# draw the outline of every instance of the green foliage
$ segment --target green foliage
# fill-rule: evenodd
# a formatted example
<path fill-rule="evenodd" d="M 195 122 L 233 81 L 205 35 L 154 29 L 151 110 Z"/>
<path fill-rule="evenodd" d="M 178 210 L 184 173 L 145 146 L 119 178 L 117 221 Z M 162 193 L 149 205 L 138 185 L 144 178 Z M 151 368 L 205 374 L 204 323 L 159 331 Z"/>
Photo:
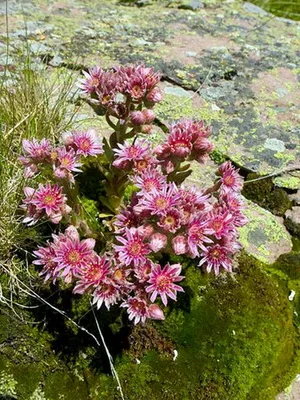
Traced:
<path fill-rule="evenodd" d="M 260 6 L 266 10 L 280 17 L 288 18 L 296 21 L 300 19 L 299 7 L 299 3 L 295 0 L 291 1 L 265 0 L 253 0 L 252 2 L 257 5 Z"/>
<path fill-rule="evenodd" d="M 13 375 L 5 373 L 3 370 L 0 375 L 0 395 L 5 396 L 14 396 L 16 395 L 16 391 L 17 381 L 15 380 Z"/>
<path fill-rule="evenodd" d="M 14 73 L 11 72 L 13 82 L 9 87 L 0 80 L 0 213 L 0 259 L 8 256 L 13 248 L 26 247 L 26 243 L 31 240 L 39 240 L 35 230 L 26 228 L 26 233 L 20 221 L 22 217 L 19 207 L 23 194 L 24 181 L 23 174 L 23 168 L 17 159 L 21 152 L 22 140 L 33 138 L 41 139 L 45 137 L 56 141 L 61 133 L 70 127 L 74 115 L 68 108 L 74 79 L 69 73 L 61 72 L 52 75 L 46 67 L 40 67 L 38 71 L 34 70 L 29 57 L 20 65 Z"/>

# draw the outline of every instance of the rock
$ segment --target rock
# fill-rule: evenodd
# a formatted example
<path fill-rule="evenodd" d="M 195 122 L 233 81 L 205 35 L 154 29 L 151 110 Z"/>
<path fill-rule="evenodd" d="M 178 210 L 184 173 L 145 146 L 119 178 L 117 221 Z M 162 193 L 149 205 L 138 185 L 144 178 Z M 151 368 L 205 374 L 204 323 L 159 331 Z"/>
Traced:
<path fill-rule="evenodd" d="M 187 116 L 207 119 L 213 126 L 213 139 L 218 151 L 245 169 L 261 174 L 277 172 L 299 158 L 299 123 L 297 83 L 297 23 L 293 24 L 281 19 L 266 19 L 266 12 L 252 4 L 235 1 L 214 3 L 213 7 L 207 6 L 200 12 L 189 12 L 175 8 L 165 8 L 166 2 L 154 1 L 145 8 L 132 7 L 113 0 L 91 0 L 88 4 L 79 0 L 69 7 L 57 0 L 53 0 L 43 6 L 42 15 L 38 7 L 26 5 L 27 34 L 23 24 L 22 8 L 18 2 L 10 2 L 9 11 L 13 18 L 10 24 L 10 57 L 14 58 L 24 46 L 26 35 L 52 49 L 52 54 L 59 54 L 59 64 L 70 65 L 83 62 L 87 68 L 97 63 L 106 68 L 119 64 L 143 62 L 160 70 L 166 80 L 172 81 L 187 91 L 198 91 L 191 103 L 178 104 L 178 96 L 168 97 L 168 107 L 174 106 L 177 111 L 162 112 L 160 116 L 170 120 Z M 5 43 L 5 15 L 0 14 L 0 38 Z M 194 8 L 202 6 L 200 1 L 186 1 Z M 180 2 L 175 0 L 168 5 L 177 7 Z M 47 22 L 42 18 L 47 14 Z"/>
<path fill-rule="evenodd" d="M 300 375 L 297 375 L 296 379 L 294 380 L 290 386 L 286 388 L 284 392 L 280 394 L 276 397 L 276 400 L 295 400 L 300 399 Z"/>
<path fill-rule="evenodd" d="M 204 7 L 203 3 L 199 0 L 188 0 L 186 1 L 180 1 L 179 5 L 178 6 L 179 9 L 183 9 L 195 11 L 200 9 Z"/>
<path fill-rule="evenodd" d="M 199 162 L 194 161 L 191 163 L 191 167 L 193 171 L 191 175 L 187 178 L 187 184 L 190 185 L 194 186 L 200 189 L 206 189 L 212 186 L 217 177 L 215 173 L 218 169 L 218 165 L 213 161 L 209 159 L 208 159 L 206 163 L 204 165 L 197 163 Z"/>
<path fill-rule="evenodd" d="M 245 2 L 243 6 L 245 10 L 246 10 L 251 13 L 256 13 L 262 15 L 268 15 L 268 13 L 263 9 L 262 8 L 255 5 L 251 3 L 247 2 Z"/>
<path fill-rule="evenodd" d="M 273 178 L 273 182 L 276 186 L 285 188 L 286 189 L 296 190 L 300 190 L 300 171 L 292 171 L 294 172 L 287 173 L 280 176 Z"/>
<path fill-rule="evenodd" d="M 300 239 L 300 206 L 294 206 L 296 207 L 292 207 L 292 209 L 287 211 L 285 214 L 286 219 L 285 220 L 285 224 L 291 233 Z"/>
<path fill-rule="evenodd" d="M 292 247 L 291 237 L 284 226 L 282 218 L 276 217 L 268 211 L 262 208 L 250 201 L 245 199 L 246 208 L 244 212 L 250 221 L 245 226 L 239 229 L 240 241 L 246 252 L 261 261 L 267 264 L 273 264 L 280 255 L 291 251 Z"/>
<path fill-rule="evenodd" d="M 296 205 L 300 205 L 300 190 L 298 190 L 297 193 L 296 193 L 289 195 L 289 197 L 292 202 L 292 204 Z"/>

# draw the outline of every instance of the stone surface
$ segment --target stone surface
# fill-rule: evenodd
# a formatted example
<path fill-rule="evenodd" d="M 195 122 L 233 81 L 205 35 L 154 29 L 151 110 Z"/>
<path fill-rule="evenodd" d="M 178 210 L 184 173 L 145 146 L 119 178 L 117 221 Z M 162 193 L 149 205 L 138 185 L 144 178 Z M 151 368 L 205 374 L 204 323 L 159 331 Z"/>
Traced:
<path fill-rule="evenodd" d="M 250 201 L 245 199 L 246 206 L 245 213 L 249 220 L 248 224 L 239 229 L 241 243 L 246 252 L 261 261 L 267 264 L 273 264 L 280 255 L 290 252 L 292 248 L 291 238 L 283 224 L 283 220 L 281 218 L 277 217 Z"/>
<path fill-rule="evenodd" d="M 289 196 L 290 199 L 294 205 L 300 205 L 300 190 L 297 191 L 297 192 L 290 195 Z"/>
<path fill-rule="evenodd" d="M 282 393 L 276 397 L 276 400 L 299 400 L 300 398 L 300 375 L 298 375 L 293 383 Z"/>
<path fill-rule="evenodd" d="M 186 90 L 197 91 L 198 105 L 184 103 L 175 114 L 162 112 L 160 117 L 177 118 L 191 113 L 195 117 L 206 117 L 213 126 L 213 138 L 218 149 L 243 167 L 261 174 L 276 172 L 287 165 L 296 163 L 299 158 L 299 100 L 297 94 L 297 51 L 300 45 L 297 36 L 299 24 L 278 18 L 273 18 L 261 9 L 249 3 L 241 4 L 237 1 L 205 3 L 205 8 L 195 11 L 166 7 L 166 5 L 178 7 L 176 2 L 159 1 L 142 8 L 109 0 L 84 2 L 79 0 L 51 0 L 47 1 L 27 0 L 9 3 L 10 63 L 14 64 L 14 58 L 24 46 L 26 38 L 35 54 L 40 57 L 47 56 L 47 61 L 55 66 L 64 65 L 78 69 L 98 64 L 107 67 L 120 63 L 144 62 L 160 70 L 164 79 Z M 0 12 L 0 60 L 4 63 L 6 29 L 4 12 Z M 168 94 L 169 105 L 178 106 L 178 97 L 174 91 Z M 26 12 L 26 25 L 23 17 Z"/>
<path fill-rule="evenodd" d="M 285 220 L 285 224 L 287 227 L 291 232 L 294 235 L 300 239 L 300 206 L 294 206 L 296 207 L 292 207 L 292 209 L 287 211 L 285 215 L 286 219 Z"/>
<path fill-rule="evenodd" d="M 277 177 L 273 179 L 273 182 L 276 186 L 281 187 L 288 189 L 295 190 L 299 190 L 300 188 L 300 171 L 292 171 L 294 172 L 287 173 Z"/>

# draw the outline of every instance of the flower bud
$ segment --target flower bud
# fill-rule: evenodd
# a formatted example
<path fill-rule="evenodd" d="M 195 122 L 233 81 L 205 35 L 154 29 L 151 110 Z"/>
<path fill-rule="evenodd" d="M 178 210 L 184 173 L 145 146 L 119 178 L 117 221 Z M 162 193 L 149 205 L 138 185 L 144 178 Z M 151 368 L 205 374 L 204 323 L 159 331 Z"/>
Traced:
<path fill-rule="evenodd" d="M 151 90 L 146 97 L 146 100 L 152 103 L 160 103 L 158 102 L 162 101 L 163 97 L 162 91 L 159 88 L 155 88 Z"/>
<path fill-rule="evenodd" d="M 183 236 L 177 236 L 173 238 L 172 242 L 172 246 L 175 253 L 177 255 L 185 254 L 187 251 L 187 245 L 186 238 Z"/>
<path fill-rule="evenodd" d="M 150 123 L 155 119 L 155 112 L 154 114 L 153 110 L 149 109 L 146 109 L 142 111 L 143 115 L 144 115 L 144 119 L 145 123 L 149 124 Z"/>
<path fill-rule="evenodd" d="M 160 308 L 157 304 L 151 304 L 148 309 L 149 311 L 150 318 L 158 320 L 164 320 L 165 318 L 163 311 Z"/>
<path fill-rule="evenodd" d="M 141 132 L 146 134 L 150 134 L 153 128 L 153 126 L 151 125 L 143 125 L 141 128 Z"/>
<path fill-rule="evenodd" d="M 149 245 L 150 249 L 154 252 L 158 252 L 159 251 L 165 247 L 167 243 L 167 236 L 163 234 L 159 233 L 155 233 L 150 237 L 150 241 Z"/>
<path fill-rule="evenodd" d="M 141 111 L 134 111 L 130 113 L 130 119 L 133 125 L 143 125 L 145 122 L 145 117 L 143 112 Z"/>

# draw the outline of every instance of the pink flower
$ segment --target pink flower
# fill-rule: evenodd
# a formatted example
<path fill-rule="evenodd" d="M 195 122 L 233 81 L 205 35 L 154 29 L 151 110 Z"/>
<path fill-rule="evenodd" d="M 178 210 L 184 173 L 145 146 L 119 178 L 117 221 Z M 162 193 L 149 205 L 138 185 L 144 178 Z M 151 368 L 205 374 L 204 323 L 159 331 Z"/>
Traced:
<path fill-rule="evenodd" d="M 151 90 L 146 97 L 146 100 L 151 103 L 156 104 L 154 103 L 158 103 L 162 101 L 163 97 L 162 91 L 158 88 L 155 88 Z"/>
<path fill-rule="evenodd" d="M 222 239 L 220 238 L 227 235 L 231 232 L 235 232 L 234 220 L 233 216 L 228 211 L 218 210 L 214 210 L 210 215 L 209 226 L 213 231 L 217 239 Z"/>
<path fill-rule="evenodd" d="M 166 177 L 159 172 L 155 169 L 154 168 L 150 168 L 145 170 L 139 175 L 135 175 L 132 179 L 132 180 L 137 187 L 141 189 L 141 190 L 138 194 L 138 196 L 143 196 L 143 192 L 150 192 L 154 189 L 160 190 L 162 187 L 166 182 Z"/>
<path fill-rule="evenodd" d="M 55 282 L 59 274 L 56 270 L 57 264 L 54 260 L 55 256 L 55 249 L 53 245 L 54 244 L 48 243 L 49 244 L 45 247 L 38 246 L 38 250 L 36 250 L 33 252 L 35 256 L 37 259 L 33 261 L 33 264 L 38 265 L 42 265 L 44 266 L 42 270 L 39 275 L 41 275 L 39 276 L 45 275 L 45 282 L 50 279 L 52 279 L 54 283 Z"/>
<path fill-rule="evenodd" d="M 153 233 L 155 234 L 151 235 L 149 243 L 149 246 L 154 253 L 155 251 L 155 253 L 159 251 L 165 247 L 167 243 L 167 236 L 163 234 L 159 233 Z"/>
<path fill-rule="evenodd" d="M 171 150 L 171 153 L 177 157 L 181 158 L 185 158 L 191 153 L 192 145 L 192 136 L 191 132 L 188 131 L 190 130 L 185 129 L 184 130 L 185 126 L 182 127 L 180 121 L 179 123 L 172 125 L 170 129 L 170 133 L 168 137 L 168 144 Z"/>
<path fill-rule="evenodd" d="M 170 209 L 162 216 L 161 217 L 158 223 L 158 227 L 159 226 L 165 230 L 165 231 L 174 233 L 180 228 L 181 224 L 180 212 L 175 209 Z"/>
<path fill-rule="evenodd" d="M 138 223 L 138 219 L 132 208 L 133 207 L 128 206 L 127 208 L 123 208 L 116 216 L 114 221 L 113 224 L 116 229 L 117 233 L 122 233 L 126 231 L 126 228 L 133 228 L 137 227 Z"/>
<path fill-rule="evenodd" d="M 177 187 L 174 183 L 164 184 L 160 190 L 154 189 L 150 192 L 145 192 L 138 205 L 134 208 L 137 212 L 141 212 L 145 210 L 153 215 L 164 216 L 172 207 L 176 207 L 177 204 L 180 197 Z"/>
<path fill-rule="evenodd" d="M 149 276 L 151 272 L 153 263 L 149 259 L 145 259 L 147 260 L 142 264 L 138 265 L 134 270 L 134 274 L 137 279 L 138 279 L 139 283 L 143 283 L 149 279 Z"/>
<path fill-rule="evenodd" d="M 199 266 L 203 265 L 204 263 L 208 264 L 206 266 L 207 272 L 210 272 L 212 268 L 217 276 L 219 273 L 220 267 L 223 267 L 227 271 L 231 272 L 232 268 L 232 260 L 228 257 L 229 249 L 226 247 L 216 244 L 206 248 L 202 253 L 202 258 L 199 264 Z"/>
<path fill-rule="evenodd" d="M 194 219 L 189 223 L 187 234 L 188 235 L 187 240 L 189 250 L 193 257 L 199 256 L 198 246 L 202 249 L 206 248 L 204 244 L 207 243 L 212 243 L 212 240 L 206 236 L 215 233 L 209 226 L 208 220 L 202 217 L 199 217 Z"/>
<path fill-rule="evenodd" d="M 44 210 L 49 217 L 54 216 L 60 214 L 62 219 L 61 210 L 66 201 L 66 197 L 62 194 L 62 188 L 56 184 L 52 186 L 50 183 L 46 183 L 46 185 L 39 184 L 38 190 L 35 190 L 32 200 L 32 204 L 36 206 L 37 210 Z"/>
<path fill-rule="evenodd" d="M 128 167 L 131 162 L 144 159 L 144 158 L 149 157 L 150 153 L 150 146 L 144 141 L 137 140 L 133 145 L 126 141 L 124 144 L 118 144 L 119 148 L 113 149 L 113 150 L 117 156 L 113 164 L 115 167 L 124 169 Z"/>
<path fill-rule="evenodd" d="M 180 190 L 179 189 L 180 195 L 180 208 L 189 212 L 187 213 L 190 214 L 197 211 L 209 212 L 212 208 L 211 204 L 208 202 L 209 196 L 210 195 L 204 195 L 202 191 L 193 187 L 186 189 L 185 190 L 182 186 Z"/>
<path fill-rule="evenodd" d="M 64 146 L 63 148 L 58 148 L 55 155 L 56 157 L 55 162 L 56 160 L 56 165 L 53 167 L 54 171 L 54 175 L 58 178 L 65 179 L 65 178 L 69 180 L 74 183 L 74 178 L 71 172 L 83 172 L 79 168 L 82 164 L 78 162 L 79 156 L 74 153 L 76 152 L 72 149 L 67 150 Z"/>
<path fill-rule="evenodd" d="M 81 72 L 84 74 L 85 78 L 83 78 L 79 79 L 79 83 L 78 85 L 81 90 L 85 93 L 90 94 L 94 93 L 100 84 L 103 73 L 102 69 L 99 67 L 95 66 L 95 67 L 89 69 L 88 72 L 84 71 Z"/>
<path fill-rule="evenodd" d="M 138 125 L 136 126 L 143 125 L 145 122 L 145 117 L 142 111 L 134 111 L 130 113 L 130 119 L 133 125 Z"/>
<path fill-rule="evenodd" d="M 126 301 L 121 304 L 121 307 L 129 309 L 127 311 L 129 315 L 129 320 L 134 320 L 135 325 L 140 322 L 145 323 L 146 319 L 149 318 L 149 308 L 147 302 L 143 299 L 137 296 L 138 297 L 128 297 Z"/>
<path fill-rule="evenodd" d="M 173 282 L 181 281 L 185 278 L 179 275 L 181 271 L 181 264 L 174 264 L 172 265 L 168 264 L 162 269 L 159 264 L 155 264 L 151 272 L 150 277 L 148 281 L 151 285 L 146 288 L 146 293 L 152 293 L 150 299 L 153 303 L 159 294 L 165 307 L 167 304 L 167 296 L 171 298 L 176 301 L 176 292 L 184 292 L 183 288 Z"/>
<path fill-rule="evenodd" d="M 240 195 L 236 192 L 230 191 L 232 192 L 229 192 L 223 193 L 220 197 L 221 204 L 225 204 L 225 206 L 233 217 L 233 222 L 234 226 L 239 227 L 243 226 L 248 222 L 248 218 L 241 212 L 244 208 L 244 203 Z"/>
<path fill-rule="evenodd" d="M 47 162 L 49 162 L 49 158 L 51 150 L 51 146 L 49 141 L 43 138 L 40 142 L 35 139 L 31 141 L 24 139 L 22 143 L 24 156 L 20 156 L 18 159 L 25 167 L 24 174 L 25 178 L 33 177 L 38 171 L 37 164 Z"/>
<path fill-rule="evenodd" d="M 243 178 L 239 175 L 238 170 L 235 169 L 232 165 L 230 161 L 228 161 L 224 163 L 219 167 L 218 172 L 221 176 L 221 192 L 226 192 L 231 191 L 240 192 L 243 186 Z"/>
<path fill-rule="evenodd" d="M 76 153 L 85 156 L 93 156 L 104 153 L 103 152 L 102 143 L 99 138 L 95 131 L 93 129 L 89 129 L 85 132 L 75 132 L 73 135 L 74 144 L 76 151 Z"/>
<path fill-rule="evenodd" d="M 171 147 L 167 144 L 163 144 L 155 147 L 154 152 L 158 160 L 166 160 L 171 154 Z"/>
<path fill-rule="evenodd" d="M 119 288 L 115 283 L 114 281 L 110 279 L 106 279 L 93 293 L 93 304 L 97 304 L 98 309 L 102 306 L 103 302 L 108 310 L 109 310 L 111 305 L 116 304 L 117 302 L 120 298 L 120 292 Z"/>
<path fill-rule="evenodd" d="M 23 201 L 23 205 L 21 207 L 26 210 L 26 216 L 23 221 L 25 223 L 29 223 L 29 225 L 32 225 L 45 215 L 49 217 L 50 221 L 56 224 L 60 222 L 63 216 L 69 213 L 71 209 L 66 203 L 66 197 L 62 193 L 62 188 L 56 184 L 52 186 L 49 182 L 44 186 L 39 183 L 39 188 L 35 190 L 35 189 L 27 187 L 24 190 L 26 197 Z"/>
<path fill-rule="evenodd" d="M 185 237 L 181 235 L 178 235 L 172 239 L 172 246 L 175 254 L 178 255 L 186 254 L 188 250 L 187 241 Z"/>
<path fill-rule="evenodd" d="M 149 245 L 143 242 L 143 239 L 137 229 L 132 228 L 130 229 L 126 229 L 125 232 L 126 237 L 118 236 L 115 238 L 124 245 L 114 245 L 114 249 L 118 254 L 119 261 L 127 266 L 128 266 L 132 263 L 136 267 L 141 263 L 146 262 L 146 255 L 150 253 Z"/>
<path fill-rule="evenodd" d="M 38 210 L 35 204 L 32 203 L 34 196 L 36 190 L 32 188 L 28 187 L 25 187 L 24 190 L 25 195 L 25 199 L 23 199 L 23 204 L 19 207 L 26 211 L 26 215 L 22 222 L 28 224 L 28 226 L 34 225 L 38 220 L 42 218 L 44 214 L 44 210 Z"/>
<path fill-rule="evenodd" d="M 119 70 L 125 78 L 126 86 L 125 93 L 128 93 L 133 99 L 137 101 L 141 101 L 155 86 L 159 81 L 160 77 L 159 74 L 154 72 L 153 68 L 148 68 L 141 65 L 134 67 L 124 67 L 119 69 Z"/>
<path fill-rule="evenodd" d="M 90 264 L 94 256 L 93 249 L 95 245 L 95 239 L 87 239 L 80 241 L 78 233 L 76 238 L 66 237 L 65 240 L 56 243 L 55 253 L 56 255 L 54 260 L 58 265 L 57 270 L 59 271 L 63 270 L 62 272 L 62 276 L 67 276 L 70 272 L 74 276 L 76 276 Z"/>
<path fill-rule="evenodd" d="M 46 139 L 42 139 L 40 142 L 36 139 L 32 139 L 32 141 L 26 140 L 28 139 L 23 139 L 22 144 L 23 150 L 25 157 L 28 157 L 32 159 L 32 161 L 39 162 L 43 162 L 48 157 L 49 157 L 51 151 L 51 147 L 50 142 Z"/>
<path fill-rule="evenodd" d="M 91 261 L 87 265 L 82 268 L 78 270 L 78 275 L 76 276 L 80 279 L 76 283 L 76 285 L 73 291 L 74 293 L 78 293 L 82 294 L 90 288 L 91 286 L 96 287 L 100 285 L 104 281 L 108 274 L 111 267 L 111 263 L 106 256 L 101 256 L 101 257 L 95 254 L 91 257 Z"/>
<path fill-rule="evenodd" d="M 155 112 L 154 114 L 153 110 L 149 109 L 145 109 L 142 111 L 144 118 L 144 123 L 149 124 L 155 119 Z"/>

